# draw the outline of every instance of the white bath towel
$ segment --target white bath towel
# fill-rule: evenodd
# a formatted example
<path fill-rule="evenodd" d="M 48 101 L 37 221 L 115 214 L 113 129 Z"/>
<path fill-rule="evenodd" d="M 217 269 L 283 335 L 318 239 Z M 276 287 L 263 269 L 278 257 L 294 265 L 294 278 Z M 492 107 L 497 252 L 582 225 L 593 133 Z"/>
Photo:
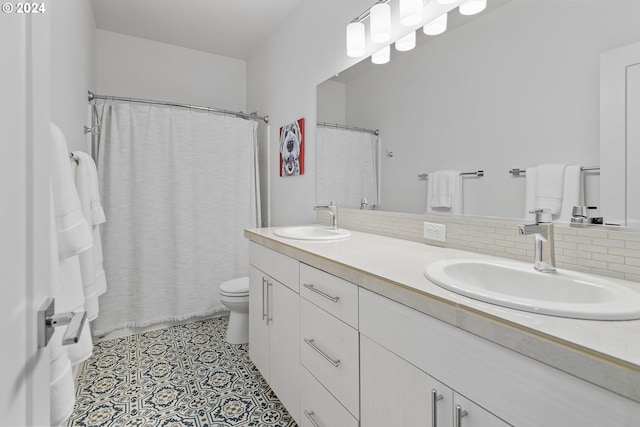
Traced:
<path fill-rule="evenodd" d="M 544 164 L 538 166 L 537 171 L 534 205 L 535 209 L 549 209 L 553 215 L 559 215 L 561 210 L 564 191 L 564 183 L 566 164 Z"/>
<path fill-rule="evenodd" d="M 95 267 L 95 288 L 97 296 L 103 295 L 107 289 L 107 283 L 106 276 L 103 265 L 103 255 L 99 225 L 107 221 L 100 200 L 98 179 L 96 167 L 92 157 L 87 153 L 80 151 L 74 151 L 74 155 L 79 159 L 79 165 L 86 170 L 86 176 L 88 185 L 91 217 L 87 219 L 92 227 L 93 240 L 94 240 L 93 252 Z"/>
<path fill-rule="evenodd" d="M 49 345 L 50 350 L 50 425 L 55 426 L 61 425 L 71 415 L 75 402 L 75 392 L 71 364 L 66 350 L 62 345 L 62 331 L 56 331 L 51 338 Z M 51 296 L 57 299 L 61 298 L 62 284 L 55 218 L 55 213 L 53 205 L 53 195 L 50 187 L 50 282 Z"/>
<path fill-rule="evenodd" d="M 584 204 L 584 182 L 580 165 L 567 165 L 564 171 L 562 198 L 560 211 L 552 217 L 556 220 L 569 222 L 571 218 L 573 206 L 578 206 Z M 525 218 L 535 219 L 535 215 L 529 213 L 531 211 L 542 207 L 536 205 L 536 184 L 538 180 L 538 168 L 534 167 L 526 168 Z"/>
<path fill-rule="evenodd" d="M 63 258 L 78 254 L 86 250 L 92 246 L 93 242 L 90 229 L 82 213 L 69 162 L 69 153 L 65 138 L 60 129 L 52 123 L 50 127 L 52 137 L 51 162 L 51 176 L 56 217 L 56 228 L 58 235 L 58 242 L 60 249 L 60 257 Z"/>
<path fill-rule="evenodd" d="M 443 170 L 429 173 L 428 180 L 427 203 L 427 213 L 448 213 L 456 215 L 462 213 L 462 179 L 459 171 L 449 170 Z"/>
<path fill-rule="evenodd" d="M 83 311 L 85 301 L 78 256 L 92 247 L 93 243 L 91 230 L 80 209 L 81 205 L 74 182 L 66 140 L 58 127 L 51 123 L 52 147 L 50 151 L 51 159 L 51 184 L 53 205 L 52 210 L 55 216 L 56 234 L 60 264 L 60 274 L 61 280 L 60 291 L 56 298 L 56 313 Z M 72 365 L 77 364 L 88 358 L 91 354 L 93 346 L 88 322 L 86 322 L 78 343 L 65 347 Z"/>

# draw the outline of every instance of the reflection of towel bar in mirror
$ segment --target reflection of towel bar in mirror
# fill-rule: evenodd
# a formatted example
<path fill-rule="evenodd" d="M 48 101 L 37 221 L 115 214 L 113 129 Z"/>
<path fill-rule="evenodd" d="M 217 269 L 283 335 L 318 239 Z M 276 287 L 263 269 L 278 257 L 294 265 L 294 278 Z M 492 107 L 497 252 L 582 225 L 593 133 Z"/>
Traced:
<path fill-rule="evenodd" d="M 514 168 L 510 170 L 507 172 L 515 177 L 523 176 L 527 174 L 525 169 Z M 582 167 L 581 170 L 584 171 L 600 171 L 600 167 L 594 166 L 592 167 Z"/>
<path fill-rule="evenodd" d="M 460 173 L 460 176 L 470 176 L 483 177 L 484 175 L 484 171 L 482 170 L 477 170 L 479 171 L 471 172 L 464 172 Z M 418 178 L 423 179 L 427 179 L 429 174 L 430 173 L 423 173 L 418 175 Z"/>

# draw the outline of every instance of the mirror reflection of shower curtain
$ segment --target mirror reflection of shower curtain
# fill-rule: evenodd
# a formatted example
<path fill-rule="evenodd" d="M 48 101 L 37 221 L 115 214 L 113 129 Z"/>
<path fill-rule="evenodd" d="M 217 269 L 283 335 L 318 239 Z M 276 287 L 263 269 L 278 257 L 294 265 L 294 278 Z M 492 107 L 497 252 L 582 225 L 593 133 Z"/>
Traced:
<path fill-rule="evenodd" d="M 109 291 L 100 298 L 101 315 L 93 324 L 93 332 L 97 337 L 121 328 L 142 327 L 161 322 L 182 321 L 192 317 L 210 315 L 225 310 L 218 297 L 221 282 L 248 274 L 248 244 L 243 235 L 244 228 L 257 226 L 256 122 L 225 115 L 152 105 L 108 102 L 101 127 L 99 162 L 102 201 L 108 221 L 102 232 L 105 271 L 109 280 Z"/>
<path fill-rule="evenodd" d="M 378 137 L 371 133 L 330 127 L 318 126 L 316 139 L 317 149 L 317 202 L 323 204 L 333 199 L 337 201 L 338 206 L 354 208 L 359 208 L 362 197 L 366 197 L 370 206 L 378 203 L 378 178 L 377 174 L 378 164 Z"/>

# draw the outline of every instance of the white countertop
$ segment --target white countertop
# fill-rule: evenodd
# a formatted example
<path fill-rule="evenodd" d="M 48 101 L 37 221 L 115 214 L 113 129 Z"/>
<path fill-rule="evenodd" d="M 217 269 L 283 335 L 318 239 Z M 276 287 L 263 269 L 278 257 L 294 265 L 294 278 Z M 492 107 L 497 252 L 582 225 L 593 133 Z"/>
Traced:
<path fill-rule="evenodd" d="M 349 239 L 331 242 L 314 242 L 281 238 L 273 234 L 274 227 L 245 230 L 245 237 L 300 261 L 321 269 L 474 334 L 631 399 L 640 402 L 640 320 L 628 321 L 598 321 L 563 318 L 520 311 L 482 302 L 453 293 L 430 282 L 423 274 L 425 264 L 442 259 L 456 258 L 497 259 L 489 256 L 460 250 L 436 247 L 414 242 L 354 231 Z M 640 291 L 640 285 L 633 282 L 617 281 Z"/>

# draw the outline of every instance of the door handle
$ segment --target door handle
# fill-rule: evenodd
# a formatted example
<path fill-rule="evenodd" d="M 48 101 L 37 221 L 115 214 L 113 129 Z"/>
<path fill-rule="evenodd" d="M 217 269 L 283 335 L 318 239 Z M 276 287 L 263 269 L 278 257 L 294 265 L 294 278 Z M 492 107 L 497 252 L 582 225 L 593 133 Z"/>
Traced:
<path fill-rule="evenodd" d="M 67 345 L 74 344 L 78 342 L 83 329 L 84 324 L 87 318 L 87 311 L 70 312 L 55 314 L 55 299 L 47 299 L 38 312 L 38 348 L 46 347 L 55 331 L 55 327 L 68 325 L 62 340 L 62 345 Z"/>

